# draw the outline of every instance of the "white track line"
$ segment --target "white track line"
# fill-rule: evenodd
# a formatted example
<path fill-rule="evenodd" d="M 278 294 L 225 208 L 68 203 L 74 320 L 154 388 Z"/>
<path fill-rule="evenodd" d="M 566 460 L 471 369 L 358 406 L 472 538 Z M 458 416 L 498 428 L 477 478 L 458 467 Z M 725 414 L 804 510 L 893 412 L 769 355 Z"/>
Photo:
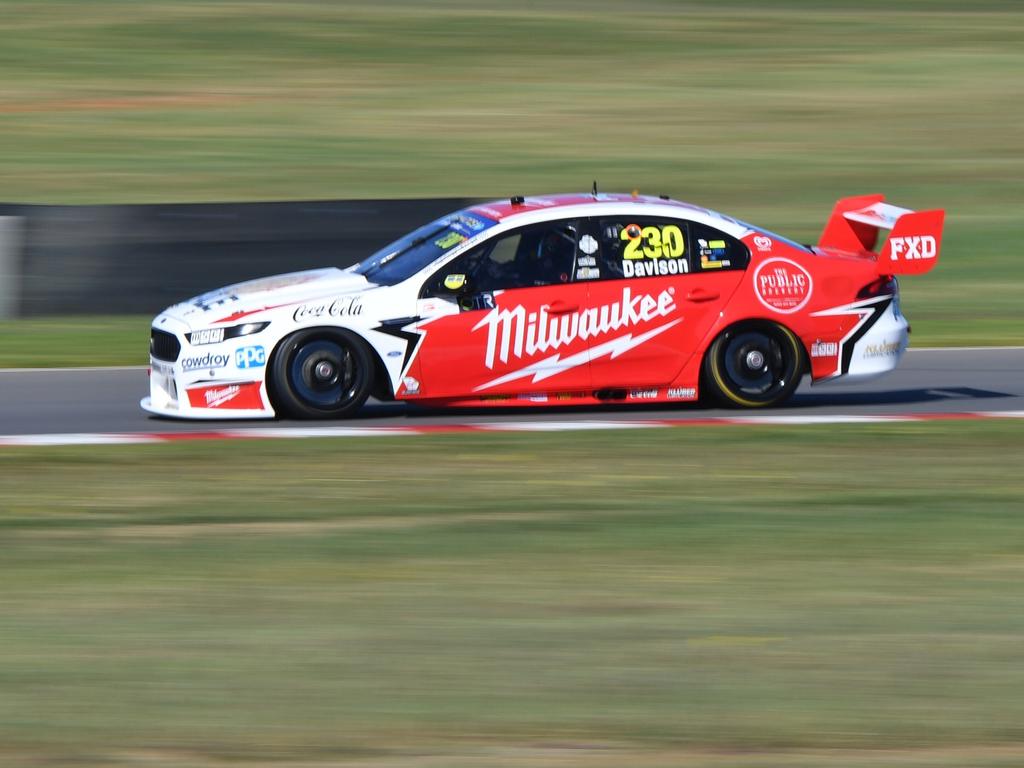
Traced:
<path fill-rule="evenodd" d="M 7 436 L 0 436 L 0 446 L 61 446 L 84 445 L 124 445 L 162 443 L 160 436 L 156 434 L 113 434 L 91 433 L 78 433 L 76 434 L 42 434 Z"/>
<path fill-rule="evenodd" d="M 576 421 L 497 422 L 482 423 L 473 425 L 478 431 L 493 432 L 549 432 L 596 430 L 630 429 L 660 427 L 670 426 L 667 422 L 659 420 L 580 420 Z"/>
<path fill-rule="evenodd" d="M 830 415 L 808 416 L 786 415 L 773 416 L 769 415 L 753 417 L 724 417 L 728 423 L 751 425 L 761 424 L 791 426 L 831 424 L 847 424 L 870 423 L 901 422 L 918 420 L 916 416 L 903 414 L 899 415 Z M 978 418 L 973 416 L 969 418 Z"/>

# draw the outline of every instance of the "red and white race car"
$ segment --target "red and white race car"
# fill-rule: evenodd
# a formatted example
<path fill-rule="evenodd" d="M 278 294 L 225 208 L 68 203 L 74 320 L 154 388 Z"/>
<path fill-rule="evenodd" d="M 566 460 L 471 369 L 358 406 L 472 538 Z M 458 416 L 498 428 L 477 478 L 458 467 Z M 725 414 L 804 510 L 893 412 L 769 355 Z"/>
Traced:
<path fill-rule="evenodd" d="M 944 214 L 941 210 L 914 212 L 885 203 L 881 194 L 848 198 L 837 203 L 817 247 L 808 247 L 713 211 L 669 199 L 613 194 L 519 198 L 474 206 L 422 226 L 351 268 L 310 270 L 236 284 L 171 307 L 154 319 L 151 340 L 151 388 L 141 407 L 155 414 L 188 418 L 343 417 L 354 414 L 369 396 L 447 406 L 687 402 L 706 394 L 732 406 L 763 407 L 785 402 L 806 372 L 814 382 L 872 377 L 894 369 L 907 346 L 909 326 L 900 311 L 896 275 L 926 273 L 938 260 Z M 873 252 L 882 229 L 892 230 L 878 253 Z"/>

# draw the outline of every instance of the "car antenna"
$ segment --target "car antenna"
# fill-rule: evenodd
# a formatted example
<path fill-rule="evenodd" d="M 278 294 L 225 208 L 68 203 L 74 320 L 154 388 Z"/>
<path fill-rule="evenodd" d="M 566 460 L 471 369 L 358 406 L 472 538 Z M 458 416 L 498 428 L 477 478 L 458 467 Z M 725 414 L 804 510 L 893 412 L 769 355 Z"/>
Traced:
<path fill-rule="evenodd" d="M 598 193 L 597 184 L 596 180 L 593 181 L 592 190 L 592 196 L 597 199 Z"/>
<path fill-rule="evenodd" d="M 524 196 L 515 195 L 510 198 L 511 205 L 519 205 L 524 204 L 525 200 Z"/>

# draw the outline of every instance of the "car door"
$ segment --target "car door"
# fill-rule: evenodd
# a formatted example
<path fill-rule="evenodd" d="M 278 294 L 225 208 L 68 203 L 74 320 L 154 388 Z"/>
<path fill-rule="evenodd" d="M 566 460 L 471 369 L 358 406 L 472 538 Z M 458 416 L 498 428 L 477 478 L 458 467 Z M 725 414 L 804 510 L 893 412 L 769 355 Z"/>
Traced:
<path fill-rule="evenodd" d="M 426 280 L 420 293 L 418 329 L 424 335 L 418 355 L 419 397 L 429 398 L 493 397 L 564 390 L 589 389 L 588 342 L 578 332 L 578 316 L 588 300 L 588 284 L 577 280 L 575 268 L 580 231 L 578 221 L 565 219 L 516 229 L 496 236 L 457 258 Z"/>
<path fill-rule="evenodd" d="M 675 378 L 699 346 L 740 282 L 749 253 L 743 243 L 701 223 L 665 217 L 646 217 L 625 214 L 596 218 L 590 221 L 598 273 L 591 285 L 590 305 L 603 317 L 613 318 L 591 342 L 591 378 L 594 389 L 651 387 L 667 384 Z"/>

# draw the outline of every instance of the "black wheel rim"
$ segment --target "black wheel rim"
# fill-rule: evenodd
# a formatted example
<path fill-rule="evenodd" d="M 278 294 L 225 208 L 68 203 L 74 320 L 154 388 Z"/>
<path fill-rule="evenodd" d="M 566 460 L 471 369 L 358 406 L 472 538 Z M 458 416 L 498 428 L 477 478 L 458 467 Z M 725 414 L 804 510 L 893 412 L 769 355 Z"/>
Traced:
<path fill-rule="evenodd" d="M 730 384 L 737 394 L 752 400 L 763 401 L 770 400 L 784 390 L 793 373 L 792 367 L 782 346 L 776 338 L 761 332 L 749 331 L 740 333 L 728 339 L 723 351 L 723 365 Z"/>
<path fill-rule="evenodd" d="M 311 407 L 326 411 L 332 411 L 344 407 L 354 399 L 358 390 L 360 372 L 350 348 L 346 344 L 321 338 L 299 346 L 293 354 L 288 370 L 291 387 L 297 397 Z"/>

